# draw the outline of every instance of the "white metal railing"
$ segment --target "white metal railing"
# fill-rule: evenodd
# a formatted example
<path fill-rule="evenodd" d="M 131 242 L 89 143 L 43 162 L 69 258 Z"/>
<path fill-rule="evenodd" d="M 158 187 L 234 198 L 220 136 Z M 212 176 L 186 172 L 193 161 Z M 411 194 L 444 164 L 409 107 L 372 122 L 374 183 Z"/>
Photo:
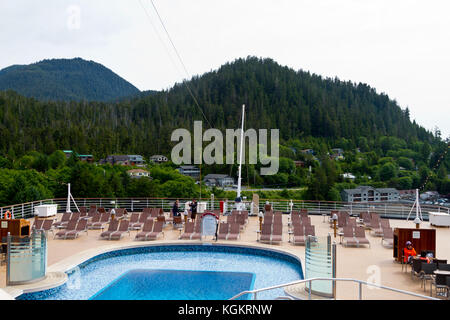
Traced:
<path fill-rule="evenodd" d="M 330 210 L 343 210 L 347 211 L 352 215 L 356 215 L 363 211 L 368 211 L 377 213 L 383 218 L 406 219 L 412 207 L 412 203 L 391 203 L 387 202 L 355 203 L 324 201 L 296 200 L 287 200 L 259 199 L 259 206 L 261 211 L 267 200 L 272 206 L 275 211 L 289 212 L 291 210 L 308 209 L 308 213 L 312 215 L 330 215 Z M 174 198 L 74 198 L 78 207 L 85 206 L 96 205 L 107 209 L 115 207 L 123 207 L 130 211 L 141 211 L 146 207 L 159 207 L 168 212 L 176 199 Z M 58 205 L 58 212 L 63 212 L 66 208 L 67 198 L 61 198 L 59 199 L 48 199 L 0 207 L 0 214 L 3 215 L 8 209 L 17 218 L 30 218 L 34 216 L 34 207 L 43 204 L 54 204 Z M 422 213 L 424 220 L 428 220 L 428 212 L 445 212 L 450 214 L 450 208 L 440 206 L 428 205 L 421 205 Z M 220 209 L 220 201 L 226 201 L 230 209 L 234 203 L 234 200 L 222 199 L 213 199 L 205 198 L 197 200 L 208 202 L 207 209 Z M 185 199 L 179 198 L 181 205 L 193 199 Z M 250 201 L 244 201 L 250 210 Z"/>
<path fill-rule="evenodd" d="M 253 294 L 253 298 L 255 301 L 257 297 L 257 293 L 276 289 L 283 288 L 290 286 L 304 283 L 308 283 L 310 288 L 313 281 L 321 281 L 326 280 L 335 282 L 338 281 L 349 282 L 353 282 L 358 283 L 358 300 L 363 300 L 362 293 L 362 286 L 364 285 L 395 292 L 424 299 L 431 300 L 440 300 L 440 299 L 432 297 L 419 294 L 412 292 L 394 288 L 376 284 L 356 279 L 348 278 L 331 278 L 321 277 L 317 278 L 313 278 L 301 280 L 279 285 L 259 289 L 244 291 L 236 295 L 228 300 L 234 300 L 244 295 L 249 294 Z M 312 300 L 311 293 L 311 289 L 308 292 L 308 300 Z"/>

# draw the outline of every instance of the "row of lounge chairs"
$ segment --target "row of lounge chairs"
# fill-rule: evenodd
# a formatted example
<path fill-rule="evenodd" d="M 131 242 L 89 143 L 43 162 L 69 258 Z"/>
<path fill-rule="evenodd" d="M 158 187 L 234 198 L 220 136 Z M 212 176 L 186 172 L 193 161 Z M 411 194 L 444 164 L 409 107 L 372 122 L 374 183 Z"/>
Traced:
<path fill-rule="evenodd" d="M 82 232 L 87 232 L 87 220 L 85 219 L 73 219 L 68 222 L 68 223 L 65 230 L 61 230 L 54 234 L 54 238 L 74 239 L 78 237 L 78 235 Z"/>
<path fill-rule="evenodd" d="M 315 227 L 312 225 L 305 224 L 305 225 L 301 224 L 297 224 L 293 226 L 293 239 L 292 241 L 293 245 L 305 245 L 308 236 L 315 236 Z"/>

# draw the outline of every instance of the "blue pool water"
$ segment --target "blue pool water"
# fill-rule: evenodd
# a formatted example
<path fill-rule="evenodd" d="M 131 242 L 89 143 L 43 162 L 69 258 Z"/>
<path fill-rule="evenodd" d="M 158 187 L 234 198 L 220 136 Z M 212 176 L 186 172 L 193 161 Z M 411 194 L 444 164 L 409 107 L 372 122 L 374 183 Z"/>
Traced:
<path fill-rule="evenodd" d="M 224 273 L 249 273 L 254 275 L 253 288 L 257 289 L 303 279 L 303 274 L 300 261 L 292 256 L 269 250 L 245 247 L 218 245 L 183 245 L 160 245 L 118 250 L 98 255 L 82 263 L 68 273 L 68 281 L 63 285 L 53 289 L 20 295 L 17 299 L 24 300 L 87 300 L 102 290 L 106 291 L 109 285 L 127 272 L 138 269 L 171 271 L 178 270 L 199 272 L 204 271 L 215 271 Z M 259 293 L 257 299 L 273 299 L 284 294 L 283 288 Z M 202 290 L 197 290 L 195 294 L 188 299 L 205 300 L 211 296 L 202 293 L 208 286 L 201 286 Z M 234 294 L 223 289 L 223 295 L 219 299 L 230 299 Z M 172 295 L 177 294 L 176 282 L 172 279 L 166 284 L 171 284 L 173 289 Z M 162 286 L 160 279 L 156 286 Z M 167 299 L 162 296 L 156 299 Z M 146 295 L 146 292 L 137 294 Z M 123 296 L 118 299 L 127 299 Z"/>
<path fill-rule="evenodd" d="M 197 300 L 200 296 L 207 300 L 225 300 L 245 290 L 249 290 L 253 289 L 254 273 L 237 272 L 200 271 L 167 270 L 138 269 L 136 270 L 131 270 L 122 275 L 89 299 L 96 300 Z"/>

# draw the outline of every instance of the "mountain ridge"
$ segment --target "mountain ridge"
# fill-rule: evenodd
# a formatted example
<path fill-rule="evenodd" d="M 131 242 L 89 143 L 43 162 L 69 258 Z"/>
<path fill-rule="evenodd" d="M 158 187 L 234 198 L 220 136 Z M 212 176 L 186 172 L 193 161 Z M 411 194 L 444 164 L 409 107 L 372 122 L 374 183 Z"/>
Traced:
<path fill-rule="evenodd" d="M 46 101 L 52 100 L 71 101 L 110 101 L 141 93 L 136 87 L 103 65 L 91 60 L 85 60 L 78 57 L 70 59 L 46 59 L 27 65 L 13 65 L 0 70 L 0 90 L 13 90 L 24 96 Z"/>

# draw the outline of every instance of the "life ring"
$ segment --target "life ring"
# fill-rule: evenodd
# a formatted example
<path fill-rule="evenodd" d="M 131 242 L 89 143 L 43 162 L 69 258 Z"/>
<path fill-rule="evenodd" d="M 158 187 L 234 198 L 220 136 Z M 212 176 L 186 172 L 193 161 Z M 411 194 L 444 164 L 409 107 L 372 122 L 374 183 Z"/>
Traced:
<path fill-rule="evenodd" d="M 11 219 L 12 217 L 12 215 L 10 211 L 8 210 L 7 210 L 4 215 L 4 219 Z"/>

